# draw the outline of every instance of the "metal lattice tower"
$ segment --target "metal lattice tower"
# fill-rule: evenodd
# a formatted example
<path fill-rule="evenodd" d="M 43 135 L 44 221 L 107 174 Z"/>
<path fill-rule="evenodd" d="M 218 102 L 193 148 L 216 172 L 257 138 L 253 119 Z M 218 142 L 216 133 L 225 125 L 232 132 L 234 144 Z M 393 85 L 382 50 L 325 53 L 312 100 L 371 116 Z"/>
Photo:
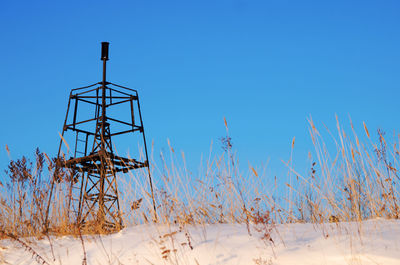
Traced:
<path fill-rule="evenodd" d="M 81 226 L 94 222 L 107 229 L 118 230 L 123 227 L 119 202 L 117 179 L 117 173 L 126 173 L 131 170 L 142 168 L 147 168 L 152 200 L 155 214 L 155 205 L 152 182 L 150 173 L 145 135 L 141 113 L 138 92 L 135 90 L 106 81 L 106 64 L 108 60 L 109 42 L 102 42 L 101 60 L 103 61 L 103 81 L 84 87 L 72 89 L 70 95 L 58 153 L 57 166 L 68 170 L 73 173 L 70 179 L 70 193 L 68 204 L 69 216 L 73 216 L 77 225 Z M 112 139 L 130 134 L 141 134 L 144 149 L 140 158 L 128 158 L 117 155 L 114 147 Z M 46 216 L 46 225 L 48 225 L 48 219 L 55 179 L 53 177 Z M 74 134 L 75 140 L 74 146 L 65 141 L 66 133 Z M 80 118 L 82 104 L 89 110 L 84 118 Z M 116 116 L 123 116 L 125 113 L 125 120 Z M 69 152 L 63 152 L 66 146 Z M 74 108 L 70 114 L 70 107 Z M 112 109 L 119 107 L 117 111 Z M 126 112 L 121 113 L 122 109 Z"/>

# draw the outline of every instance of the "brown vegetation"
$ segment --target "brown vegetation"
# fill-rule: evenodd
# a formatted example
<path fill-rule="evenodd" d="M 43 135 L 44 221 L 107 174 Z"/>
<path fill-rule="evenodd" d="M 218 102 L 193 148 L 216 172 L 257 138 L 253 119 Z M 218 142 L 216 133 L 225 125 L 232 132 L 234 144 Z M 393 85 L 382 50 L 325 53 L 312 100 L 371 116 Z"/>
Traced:
<path fill-rule="evenodd" d="M 199 175 L 194 177 L 185 166 L 185 158 L 183 152 L 180 157 L 171 146 L 169 155 L 161 154 L 161 163 L 152 163 L 153 175 L 158 177 L 156 193 L 158 222 L 179 225 L 184 231 L 187 224 L 230 223 L 243 223 L 256 225 L 264 234 L 265 241 L 274 242 L 269 234 L 274 224 L 278 223 L 301 222 L 321 223 L 325 222 L 356 221 L 378 217 L 399 219 L 399 195 L 398 180 L 399 152 L 397 143 L 389 145 L 383 132 L 379 130 L 377 140 L 373 142 L 373 138 L 364 124 L 365 137 L 358 137 L 353 128 L 350 137 L 337 122 L 337 136 L 330 139 L 333 144 L 327 145 L 311 119 L 310 132 L 315 149 L 314 153 L 315 159 L 311 158 L 309 175 L 301 175 L 287 164 L 294 178 L 285 185 L 287 198 L 276 198 L 273 193 L 285 194 L 283 187 L 279 187 L 275 178 L 275 183 L 270 183 L 271 178 L 260 173 L 250 165 L 247 173 L 240 172 L 232 147 L 231 139 L 228 135 L 222 139 L 224 152 L 213 159 L 209 158 Z M 25 157 L 11 161 L 5 173 L 7 181 L 1 184 L 0 213 L 0 227 L 3 232 L 2 236 L 11 234 L 17 237 L 28 236 L 42 236 L 49 232 L 54 235 L 89 233 L 84 227 L 79 229 L 73 225 L 73 217 L 67 213 L 70 182 L 74 180 L 74 174 L 66 171 L 55 172 L 54 161 L 36 149 L 34 163 Z M 125 225 L 153 222 L 152 202 L 144 172 L 139 170 L 126 177 L 120 177 L 121 205 Z M 49 231 L 45 231 L 45 212 L 50 180 L 49 176 L 55 176 L 57 182 L 50 210 Z M 186 236 L 190 245 L 190 235 Z"/>

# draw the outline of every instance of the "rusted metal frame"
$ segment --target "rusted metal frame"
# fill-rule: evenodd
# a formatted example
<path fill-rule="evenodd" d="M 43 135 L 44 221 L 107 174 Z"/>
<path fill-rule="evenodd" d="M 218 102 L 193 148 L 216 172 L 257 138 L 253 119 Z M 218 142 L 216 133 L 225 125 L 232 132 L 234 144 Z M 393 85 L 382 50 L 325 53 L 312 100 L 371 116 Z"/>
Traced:
<path fill-rule="evenodd" d="M 116 174 L 114 166 L 112 166 L 116 163 L 115 158 L 115 156 L 107 156 L 111 158 L 111 161 L 113 164 L 111 167 L 111 173 L 112 173 L 110 177 L 112 178 L 111 182 L 110 183 L 109 178 L 106 178 L 107 182 L 108 182 L 109 186 L 106 191 L 106 195 L 108 191 L 110 187 L 112 187 L 111 188 L 115 194 L 115 199 L 107 210 L 113 218 L 115 222 L 119 222 L 119 224 L 122 228 L 122 219 L 120 213 L 119 197 L 118 190 L 118 184 L 116 178 Z M 110 211 L 111 207 L 115 204 L 115 200 L 117 203 L 117 214 L 118 220 L 112 215 Z M 114 182 L 115 186 L 114 188 L 113 184 Z M 110 139 L 110 144 L 111 142 L 111 137 Z"/>
<path fill-rule="evenodd" d="M 127 158 L 123 157 L 108 153 L 107 155 L 113 157 L 115 159 L 120 160 L 126 162 L 143 163 L 135 159 L 131 158 Z"/>
<path fill-rule="evenodd" d="M 75 129 L 76 120 L 77 112 L 78 101 L 75 97 L 74 115 L 73 116 L 73 129 Z"/>
<path fill-rule="evenodd" d="M 146 157 L 145 163 L 136 160 L 114 156 L 112 152 L 112 145 L 111 136 L 137 131 L 138 130 L 144 133 L 143 123 L 140 111 L 140 104 L 138 100 L 138 107 L 141 125 L 136 127 L 135 122 L 133 103 L 138 98 L 136 90 L 115 84 L 110 83 L 105 80 L 106 72 L 106 58 L 103 61 L 103 81 L 87 87 L 94 86 L 99 83 L 101 86 L 75 95 L 76 102 L 79 100 L 96 106 L 95 111 L 95 119 L 78 122 L 81 124 L 95 120 L 97 121 L 95 134 L 84 130 L 74 130 L 79 138 L 79 132 L 86 132 L 85 151 L 85 156 L 87 156 L 87 147 L 89 136 L 94 135 L 91 155 L 96 155 L 95 151 L 98 151 L 96 161 L 83 161 L 74 164 L 75 160 L 69 161 L 69 166 L 77 168 L 81 170 L 82 178 L 80 197 L 79 212 L 82 223 L 90 216 L 95 220 L 101 218 L 104 226 L 116 227 L 118 222 L 122 225 L 122 221 L 120 213 L 118 190 L 118 182 L 116 178 L 116 172 L 122 171 L 126 172 L 131 169 L 143 167 L 147 167 L 149 172 L 149 178 L 151 189 L 155 216 L 157 219 L 153 188 L 149 164 L 145 135 L 143 133 L 143 139 L 145 147 Z M 132 130 L 122 131 L 111 134 L 109 123 L 105 126 L 106 118 L 106 108 L 110 106 L 124 103 L 130 101 L 131 107 L 132 124 L 111 118 L 114 122 L 118 122 L 132 127 Z M 136 96 L 128 94 L 124 92 L 107 86 L 108 84 L 134 92 Z M 71 129 L 70 125 L 64 124 L 64 130 L 76 129 L 76 116 Z M 119 93 L 130 97 L 114 96 L 112 92 Z M 96 97 L 87 94 L 92 91 L 96 90 Z M 103 102 L 101 103 L 102 112 L 100 117 L 100 108 L 99 99 Z M 99 191 L 96 195 L 88 194 L 94 191 Z M 99 97 L 99 89 L 102 89 L 102 96 Z M 109 157 L 106 150 L 110 150 L 110 155 Z M 105 95 L 109 88 L 109 96 Z M 82 217 L 84 209 L 87 213 Z M 95 99 L 96 103 L 93 102 L 89 99 Z M 95 208 L 98 209 L 96 217 Z M 108 221 L 109 217 L 114 223 Z M 86 197 L 91 200 L 85 200 Z M 113 97 L 116 101 L 112 101 Z M 106 102 L 110 99 L 108 104 Z M 80 221 L 78 216 L 78 222 Z"/>
<path fill-rule="evenodd" d="M 113 177 L 114 173 L 114 171 L 109 169 L 107 171 L 106 169 L 106 174 L 105 178 L 109 178 Z"/>
<path fill-rule="evenodd" d="M 131 96 L 129 101 L 130 101 L 131 116 L 132 128 L 133 130 L 135 126 L 134 108 L 133 105 L 133 96 Z"/>
<path fill-rule="evenodd" d="M 113 99 L 127 99 L 127 97 L 121 96 L 113 96 Z M 96 98 L 96 96 L 80 96 L 80 98 L 88 98 L 88 99 L 92 98 Z M 105 99 L 109 99 L 110 98 L 109 96 L 105 96 Z"/>
<path fill-rule="evenodd" d="M 132 124 L 131 124 L 127 122 L 126 122 L 116 119 L 108 117 L 107 116 L 107 120 L 109 120 L 123 124 L 130 126 L 132 126 Z"/>
<path fill-rule="evenodd" d="M 95 113 L 95 117 L 96 119 L 99 118 L 99 110 L 101 105 L 99 103 L 99 86 L 96 90 L 96 104 Z"/>
<path fill-rule="evenodd" d="M 82 199 L 81 203 L 82 207 L 81 207 L 83 212 L 83 208 L 85 207 L 85 202 L 88 208 L 89 207 L 89 203 L 88 205 L 86 198 L 87 194 L 86 190 L 87 192 L 87 187 L 89 182 L 90 176 L 88 173 L 86 176 L 85 186 L 83 190 L 83 194 L 81 195 Z M 85 222 L 86 216 L 83 216 L 82 218 L 82 212 L 81 215 L 81 224 Z"/>
<path fill-rule="evenodd" d="M 113 184 L 114 180 L 116 183 L 116 178 L 115 174 L 114 174 L 110 175 L 111 176 L 105 178 L 108 184 L 108 187 L 106 189 L 105 194 L 106 196 L 108 191 L 111 187 L 112 188 L 114 192 L 118 192 L 117 191 L 113 189 Z M 112 178 L 112 180 L 111 181 L 108 179 Z"/>
<path fill-rule="evenodd" d="M 82 133 L 85 133 L 91 135 L 96 135 L 93 133 L 85 130 L 79 129 L 73 129 L 73 127 L 69 127 L 72 125 L 68 125 L 65 129 L 65 130 L 69 130 L 67 129 L 74 131 L 78 131 Z"/>
<path fill-rule="evenodd" d="M 108 83 L 114 86 L 126 89 L 137 93 L 137 90 L 126 87 L 119 85 L 118 85 L 110 82 Z"/>
<path fill-rule="evenodd" d="M 91 170 L 95 170 L 99 168 L 98 167 L 97 165 L 91 165 L 85 162 L 84 162 L 77 164 L 81 166 L 80 169 L 84 172 L 89 172 L 90 174 Z"/>
<path fill-rule="evenodd" d="M 76 132 L 75 148 L 74 153 L 74 158 L 76 158 L 77 148 L 78 138 L 79 132 Z"/>
<path fill-rule="evenodd" d="M 77 93 L 72 95 L 72 97 L 87 97 L 83 95 L 85 95 L 92 92 L 97 90 L 99 88 L 93 88 L 91 89 L 86 91 L 80 92 Z M 75 91 L 70 91 L 73 92 Z"/>
<path fill-rule="evenodd" d="M 118 194 L 117 185 L 116 183 L 115 186 L 112 186 L 112 184 L 108 184 L 110 185 L 106 190 L 108 193 L 111 189 L 111 193 L 112 192 L 116 194 Z M 118 200 L 118 195 L 114 195 L 116 196 L 109 194 L 106 193 L 105 196 L 108 196 L 113 198 L 117 200 Z"/>
<path fill-rule="evenodd" d="M 119 166 L 130 167 L 138 168 L 146 166 L 145 165 L 144 163 L 137 162 L 139 163 L 132 162 L 128 163 L 124 162 L 115 161 L 115 165 Z M 133 164 L 130 164 L 131 163 Z"/>
<path fill-rule="evenodd" d="M 148 158 L 148 154 L 146 140 L 143 123 L 141 112 L 139 97 L 138 96 L 137 101 L 138 109 L 140 120 L 142 131 L 143 139 L 144 143 L 146 160 L 148 171 L 148 175 L 150 184 L 152 200 L 153 204 L 154 212 L 154 216 L 156 221 L 158 220 L 155 202 L 154 193 L 151 175 L 150 167 Z"/>
<path fill-rule="evenodd" d="M 84 181 L 87 177 L 85 173 L 86 172 L 82 172 L 82 176 L 80 190 L 79 198 L 78 209 L 77 223 L 79 223 L 81 222 L 82 206 L 82 199 L 83 193 Z"/>
<path fill-rule="evenodd" d="M 111 210 L 110 212 L 111 206 L 109 210 L 108 207 L 104 207 L 104 209 L 108 212 L 108 216 L 110 216 L 113 220 L 114 218 L 115 223 L 117 220 L 118 222 L 117 217 L 114 216 L 111 212 Z M 118 211 L 117 216 L 118 214 L 118 219 L 119 217 L 120 219 L 119 213 Z M 114 223 L 113 225 L 115 225 Z"/>
<path fill-rule="evenodd" d="M 65 165 L 62 167 L 66 168 L 75 169 L 83 172 L 87 172 L 88 171 L 84 168 L 83 167 L 74 165 L 70 166 L 65 166 Z"/>
<path fill-rule="evenodd" d="M 106 81 L 105 84 L 107 85 L 112 84 L 110 82 Z M 96 84 L 103 84 L 103 81 L 101 81 Z"/>
<path fill-rule="evenodd" d="M 110 128 L 110 124 L 108 122 L 105 130 L 105 134 L 104 137 L 108 140 L 106 141 L 105 141 L 111 153 L 113 152 L 111 138 Z M 107 158 L 106 155 L 107 152 L 103 153 L 105 154 L 105 158 Z M 105 117 L 106 119 L 108 118 L 106 117 Z"/>
<path fill-rule="evenodd" d="M 85 223 L 86 220 L 89 215 L 89 214 L 93 214 L 92 211 L 92 210 L 98 201 L 92 201 L 92 203 L 90 206 L 88 202 L 91 201 L 86 199 L 85 198 L 85 202 L 88 208 L 87 212 L 86 213 L 83 217 L 82 219 L 82 223 Z"/>
<path fill-rule="evenodd" d="M 90 174 L 100 174 L 100 171 L 97 169 L 89 169 L 86 171 Z M 92 177 L 94 177 L 93 175 Z"/>
<path fill-rule="evenodd" d="M 112 90 L 113 89 L 109 88 L 109 92 L 110 104 L 112 104 Z"/>
<path fill-rule="evenodd" d="M 128 163 L 126 164 L 133 163 L 141 163 L 141 162 L 135 159 L 131 158 L 126 158 L 118 156 L 115 155 L 114 158 L 115 160 L 119 160 L 123 162 L 124 163 Z"/>
<path fill-rule="evenodd" d="M 97 139 L 99 127 L 100 107 L 101 106 L 99 103 L 99 91 L 100 87 L 97 87 L 96 90 L 96 100 L 95 117 L 96 121 L 97 119 L 96 126 L 96 131 L 95 131 L 93 143 L 92 148 L 92 153 L 96 151 L 96 150 L 99 146 L 98 142 L 97 144 Z"/>
<path fill-rule="evenodd" d="M 70 91 L 74 91 L 83 89 L 91 87 L 96 85 L 99 83 L 94 83 L 94 84 L 82 87 L 73 89 Z"/>
<path fill-rule="evenodd" d="M 119 215 L 119 211 L 115 209 L 118 206 L 114 204 L 116 203 L 114 202 L 118 202 L 118 198 L 107 198 L 106 201 L 105 207 L 106 207 L 108 214 L 113 220 L 116 226 L 119 222 L 120 217 Z"/>
<path fill-rule="evenodd" d="M 96 173 L 92 174 L 88 173 L 88 185 L 95 186 L 97 185 L 99 178 L 100 180 L 100 175 Z M 90 193 L 91 189 L 87 189 L 86 189 L 88 193 L 89 191 Z"/>
<path fill-rule="evenodd" d="M 119 221 L 119 225 L 122 227 L 123 226 L 121 214 L 120 216 L 120 212 L 119 197 L 118 190 L 118 186 L 116 182 L 115 190 L 116 189 L 115 193 L 116 193 L 117 197 L 116 195 L 116 200 L 114 200 L 111 204 L 109 209 L 111 209 L 115 203 L 116 201 L 117 207 L 117 212 L 118 218 L 118 219 L 120 219 L 115 221 Z"/>
<path fill-rule="evenodd" d="M 87 199 L 91 200 L 92 201 L 96 201 L 99 195 L 99 193 L 91 193 L 93 194 L 89 194 L 87 197 Z"/>
<path fill-rule="evenodd" d="M 125 163 L 121 163 L 120 161 L 115 161 L 113 158 L 112 162 L 113 160 L 113 165 L 112 169 L 116 174 L 116 172 L 120 172 L 121 171 L 120 169 L 126 166 Z"/>
<path fill-rule="evenodd" d="M 107 194 L 105 198 L 107 199 L 107 202 L 111 202 L 109 206 L 106 207 L 111 211 L 111 208 L 113 208 L 115 202 L 118 201 L 118 196 L 111 195 Z"/>
<path fill-rule="evenodd" d="M 112 146 L 111 141 L 105 141 L 105 143 L 108 149 L 112 151 Z M 108 139 L 110 139 L 109 137 Z"/>
<path fill-rule="evenodd" d="M 116 168 L 115 171 L 117 173 L 121 172 L 126 173 L 130 170 L 135 169 L 141 168 L 146 166 L 136 165 L 129 165 L 131 166 L 127 166 L 123 168 Z"/>
<path fill-rule="evenodd" d="M 131 158 L 127 158 L 116 155 L 111 153 L 107 153 L 107 155 L 115 159 L 119 160 L 128 161 L 126 162 L 134 161 L 138 161 L 136 160 Z"/>
<path fill-rule="evenodd" d="M 92 149 L 92 153 L 96 151 L 100 146 L 101 140 L 101 136 L 99 132 L 101 128 L 101 125 L 99 121 L 99 117 L 97 117 L 96 128 L 96 132 L 95 130 L 93 145 Z M 99 113 L 99 110 L 98 111 Z"/>
<path fill-rule="evenodd" d="M 93 154 L 88 156 L 76 158 L 67 160 L 65 163 L 65 165 L 77 164 L 79 163 L 91 161 L 95 161 L 94 159 L 98 158 L 99 156 L 99 154 L 97 153 Z"/>
<path fill-rule="evenodd" d="M 88 122 L 98 120 L 95 118 L 91 118 L 93 119 L 90 119 L 78 122 L 74 121 L 73 123 L 67 125 L 67 127 L 73 126 L 72 129 L 73 130 L 75 130 L 75 125 L 77 125 Z M 74 118 L 75 120 L 75 117 Z"/>
<path fill-rule="evenodd" d="M 105 194 L 104 197 L 105 202 L 113 202 L 117 200 L 118 198 L 116 196 L 108 195 L 110 194 Z M 112 204 L 111 207 L 106 206 L 106 208 L 112 208 Z"/>
<path fill-rule="evenodd" d="M 100 142 L 96 142 L 95 150 L 93 151 L 98 152 L 100 149 Z"/>
<path fill-rule="evenodd" d="M 96 167 L 80 165 L 64 165 L 65 168 L 72 168 L 82 171 L 82 172 L 91 173 L 91 172 L 96 173 L 97 171 L 96 172 Z"/>
<path fill-rule="evenodd" d="M 130 101 L 130 99 L 125 99 L 127 100 L 124 100 L 110 104 L 106 105 L 106 107 L 108 107 L 120 104 Z"/>
<path fill-rule="evenodd" d="M 97 186 L 100 180 L 100 177 L 96 182 L 90 177 L 88 177 L 88 180 L 92 183 L 88 191 L 87 189 L 85 193 L 86 193 L 88 197 L 88 193 L 90 196 L 90 192 L 94 189 L 96 189 L 100 192 L 99 188 Z"/>
<path fill-rule="evenodd" d="M 120 221 L 119 219 L 121 218 L 119 212 L 113 213 L 111 212 L 111 208 L 115 207 L 114 205 L 115 201 L 119 201 L 118 200 L 114 200 L 110 201 L 110 200 L 107 202 L 111 202 L 109 207 L 106 206 L 105 209 L 107 211 L 109 218 L 114 222 L 110 222 L 110 225 L 111 223 L 113 227 L 117 226 L 117 223 L 121 222 Z"/>
<path fill-rule="evenodd" d="M 97 87 L 95 88 L 93 88 L 89 90 L 81 92 L 78 92 L 73 95 L 73 97 L 75 97 L 87 94 L 94 91 L 98 89 Z M 74 92 L 73 90 L 70 92 Z"/>
<path fill-rule="evenodd" d="M 73 191 L 75 182 L 74 184 L 71 180 L 70 190 L 70 194 L 68 202 L 68 216 L 70 216 L 71 215 L 71 204 L 73 208 L 72 211 L 73 212 L 75 212 L 75 205 L 74 201 L 78 201 L 78 200 L 73 198 Z M 71 166 L 66 168 L 73 168 L 71 169 L 76 170 L 80 173 L 77 174 L 82 174 L 82 179 L 83 177 L 83 169 L 78 166 L 74 165 Z M 76 142 L 75 147 L 75 153 L 74 157 L 76 157 L 77 150 L 78 132 L 76 132 L 77 134 Z M 66 167 L 65 164 L 60 163 L 61 166 Z M 79 218 L 79 214 L 80 213 L 76 214 L 76 218 Z M 79 205 L 80 203 L 80 199 L 78 203 Z M 78 210 L 79 208 L 80 204 L 79 206 L 78 204 Z"/>
<path fill-rule="evenodd" d="M 110 135 L 113 136 L 124 134 L 131 132 L 139 131 L 143 130 L 139 127 L 137 129 L 133 129 L 117 132 Z"/>
<path fill-rule="evenodd" d="M 92 175 L 91 178 L 95 179 L 99 179 L 100 177 L 100 170 L 95 168 L 91 168 L 93 169 L 89 169 L 88 168 L 87 173 Z"/>
<path fill-rule="evenodd" d="M 77 97 L 77 100 L 83 101 L 84 102 L 89 103 L 93 105 L 96 105 L 98 103 L 90 101 L 82 98 L 83 97 Z"/>
<path fill-rule="evenodd" d="M 87 168 L 98 168 L 98 164 L 96 162 L 100 161 L 98 160 L 92 159 L 88 161 L 84 161 L 78 162 L 83 166 Z M 96 152 L 95 154 L 89 155 L 91 156 L 97 154 Z"/>
<path fill-rule="evenodd" d="M 101 161 L 100 160 L 100 159 L 95 161 L 93 160 L 91 161 L 92 163 L 93 164 L 89 167 L 87 167 L 91 169 L 95 169 L 99 170 L 100 168 L 100 164 L 96 163 Z M 97 177 L 96 175 L 92 175 L 90 176 Z"/>
<path fill-rule="evenodd" d="M 60 140 L 58 152 L 57 157 L 59 157 L 61 152 L 61 148 L 62 146 L 63 140 L 62 138 L 64 137 L 65 129 L 66 126 L 69 113 L 69 111 L 71 100 L 72 93 L 71 91 L 68 103 L 66 116 L 64 122 L 63 128 L 61 136 L 62 136 Z"/>
<path fill-rule="evenodd" d="M 89 173 L 89 174 L 93 174 L 100 175 L 100 169 L 94 168 L 90 168 L 85 171 Z M 100 176 L 91 176 L 94 178 L 100 178 Z M 111 172 L 107 170 L 106 173 L 110 173 Z"/>
<path fill-rule="evenodd" d="M 132 132 L 136 131 L 133 129 L 129 129 L 131 130 L 128 130 L 117 132 L 110 135 L 113 136 L 124 134 L 131 132 Z"/>
<path fill-rule="evenodd" d="M 85 148 L 85 156 L 87 156 L 87 146 L 89 138 L 89 134 L 86 133 Z"/>
<path fill-rule="evenodd" d="M 99 193 L 95 193 L 89 194 L 87 192 L 85 199 L 87 201 L 91 201 L 95 203 L 92 206 L 94 207 L 96 204 L 97 202 L 98 204 L 98 197 Z"/>
<path fill-rule="evenodd" d="M 118 90 L 110 87 L 109 89 L 114 91 L 114 92 L 126 95 L 128 97 L 132 96 L 131 95 L 131 94 Z"/>
<path fill-rule="evenodd" d="M 128 167 L 136 166 L 136 165 L 135 163 L 129 164 L 128 164 L 125 162 L 115 161 L 115 165 L 118 166 L 122 167 L 126 167 L 130 166 Z"/>
<path fill-rule="evenodd" d="M 113 181 L 109 182 L 111 181 L 108 181 L 108 186 L 107 188 L 104 196 L 107 197 L 107 196 L 112 197 L 116 199 L 118 199 L 118 196 L 116 195 L 115 196 L 107 193 L 111 188 L 112 192 L 115 192 L 113 193 L 117 194 L 117 190 L 115 190 L 115 188 L 112 184 Z M 115 179 L 114 177 L 113 179 Z"/>
<path fill-rule="evenodd" d="M 127 165 L 125 169 L 127 170 L 126 172 L 133 169 L 137 169 L 146 167 L 148 166 L 144 163 L 140 163 L 140 164 Z M 121 168 L 123 169 L 117 171 L 117 172 L 124 171 L 124 168 Z"/>

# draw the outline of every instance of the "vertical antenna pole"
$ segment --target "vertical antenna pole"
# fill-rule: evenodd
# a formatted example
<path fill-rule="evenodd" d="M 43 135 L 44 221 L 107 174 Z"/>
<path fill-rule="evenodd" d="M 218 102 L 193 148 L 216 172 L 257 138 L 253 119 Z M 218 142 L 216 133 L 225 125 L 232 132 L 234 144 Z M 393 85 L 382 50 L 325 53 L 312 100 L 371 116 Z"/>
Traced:
<path fill-rule="evenodd" d="M 102 90 L 102 110 L 101 139 L 101 149 L 105 151 L 105 138 L 104 140 L 105 132 L 106 112 L 106 61 L 110 59 L 108 57 L 109 43 L 107 42 L 102 42 L 101 59 L 103 62 L 103 69 Z"/>
<path fill-rule="evenodd" d="M 102 104 L 101 127 L 101 134 L 100 138 L 101 144 L 101 155 L 100 178 L 100 183 L 98 199 L 99 208 L 98 217 L 100 222 L 104 221 L 105 210 L 104 197 L 104 190 L 106 174 L 106 146 L 105 142 L 106 128 L 106 73 L 106 63 L 108 59 L 109 42 L 102 42 L 101 59 L 103 62 L 103 68 L 102 91 Z"/>

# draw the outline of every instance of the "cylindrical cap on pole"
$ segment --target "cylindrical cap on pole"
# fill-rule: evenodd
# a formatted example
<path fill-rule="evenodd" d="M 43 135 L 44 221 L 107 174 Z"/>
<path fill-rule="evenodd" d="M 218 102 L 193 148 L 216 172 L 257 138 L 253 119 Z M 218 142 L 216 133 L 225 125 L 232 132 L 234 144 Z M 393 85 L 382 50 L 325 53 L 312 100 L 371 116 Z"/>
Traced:
<path fill-rule="evenodd" d="M 103 42 L 101 43 L 102 45 L 101 56 L 101 60 L 109 60 L 108 56 L 109 42 Z"/>

